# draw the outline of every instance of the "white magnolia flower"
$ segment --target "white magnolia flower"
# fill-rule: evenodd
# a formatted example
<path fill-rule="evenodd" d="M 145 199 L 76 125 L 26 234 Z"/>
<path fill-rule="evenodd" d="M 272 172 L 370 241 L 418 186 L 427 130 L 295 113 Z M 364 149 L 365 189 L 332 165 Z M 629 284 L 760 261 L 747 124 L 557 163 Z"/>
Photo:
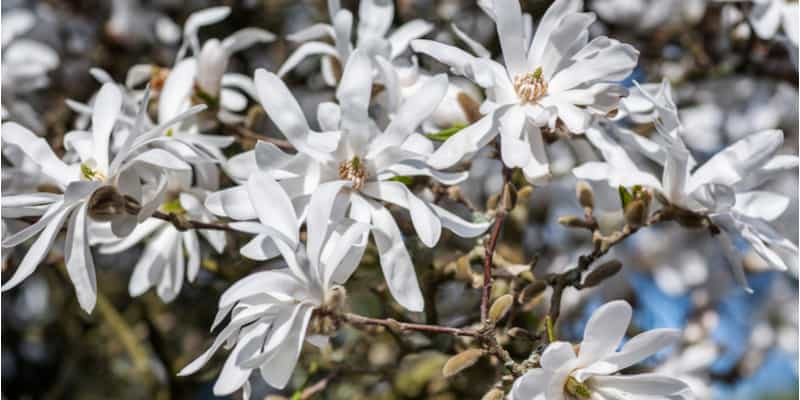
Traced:
<path fill-rule="evenodd" d="M 374 59 L 380 57 L 391 62 L 406 50 L 410 41 L 425 35 L 433 29 L 432 24 L 420 19 L 416 19 L 402 25 L 389 34 L 394 16 L 394 1 L 364 0 L 359 1 L 359 18 L 356 30 L 357 41 L 352 44 L 353 16 L 349 10 L 341 8 L 339 0 L 328 0 L 328 10 L 331 23 L 319 23 L 287 36 L 290 41 L 305 42 L 294 51 L 279 69 L 277 73 L 281 78 L 309 56 L 322 55 L 322 75 L 328 85 L 335 86 L 341 77 L 342 69 L 348 62 L 350 56 L 356 49 Z M 320 40 L 328 37 L 334 41 L 333 46 Z"/>
<path fill-rule="evenodd" d="M 604 115 L 616 109 L 620 98 L 628 91 L 617 82 L 628 76 L 636 64 L 639 52 L 630 46 L 606 37 L 599 37 L 589 41 L 589 27 L 596 17 L 590 13 L 581 13 L 582 2 L 577 0 L 557 0 L 547 11 L 540 22 L 530 44 L 527 43 L 519 2 L 508 0 L 495 0 L 493 9 L 505 65 L 500 64 L 485 57 L 475 57 L 457 48 L 426 40 L 416 40 L 411 43 L 413 50 L 429 55 L 450 66 L 454 73 L 465 76 L 486 89 L 488 97 L 480 109 L 486 114 L 482 119 L 454 135 L 439 148 L 428 161 L 434 168 L 447 168 L 472 155 L 500 133 L 502 159 L 509 168 L 520 167 L 528 180 L 535 182 L 549 176 L 550 172 L 540 128 L 565 130 L 575 133 L 582 133 L 588 128 L 594 115 Z"/>
<path fill-rule="evenodd" d="M 50 81 L 48 73 L 58 67 L 60 63 L 60 57 L 55 50 L 42 43 L 22 36 L 33 28 L 36 23 L 36 16 L 29 11 L 22 9 L 17 9 L 2 13 L 2 84 L 2 121 L 14 120 L 30 128 L 41 135 L 44 130 L 39 113 L 29 104 L 22 99 L 24 95 L 49 85 Z"/>
<path fill-rule="evenodd" d="M 793 44 L 795 48 L 798 47 L 798 37 L 800 34 L 800 7 L 796 1 L 784 0 L 752 0 L 753 7 L 748 16 L 755 32 L 758 37 L 764 39 L 771 39 L 775 37 L 780 27 L 782 28 L 785 35 Z"/>
<path fill-rule="evenodd" d="M 671 24 L 678 25 L 695 24 L 704 16 L 707 0 L 600 0 L 591 2 L 591 7 L 602 20 L 617 25 L 635 28 L 638 32 L 647 32 Z"/>
<path fill-rule="evenodd" d="M 264 70 L 257 70 L 255 79 L 260 101 L 272 120 L 299 152 L 289 156 L 273 145 L 261 144 L 247 157 L 259 167 L 259 172 L 250 174 L 246 184 L 212 194 L 207 202 L 209 209 L 217 214 L 241 220 L 258 218 L 262 224 L 245 226 L 246 222 L 234 226 L 256 234 L 263 244 L 241 249 L 246 256 L 261 259 L 277 252 L 257 249 L 274 249 L 275 229 L 294 246 L 297 242 L 295 222 L 305 219 L 326 218 L 333 213 L 349 213 L 350 218 L 370 225 L 379 252 L 381 264 L 390 290 L 397 301 L 410 310 L 419 311 L 423 309 L 423 301 L 411 260 L 396 222 L 382 201 L 410 210 L 413 227 L 424 244 L 432 248 L 438 241 L 443 227 L 463 237 L 474 237 L 486 230 L 490 223 L 471 223 L 412 193 L 406 185 L 394 179 L 399 176 L 426 176 L 445 184 L 456 184 L 466 179 L 466 173 L 443 172 L 429 167 L 424 162 L 434 147 L 429 139 L 414 132 L 420 122 L 427 118 L 444 95 L 447 87 L 447 78 L 443 75 L 433 78 L 412 98 L 399 105 L 387 127 L 381 131 L 368 114 L 372 84 L 371 75 L 371 62 L 367 56 L 358 51 L 351 55 L 337 92 L 340 104 L 322 103 L 318 115 L 322 133 L 312 131 L 296 101 L 279 77 Z M 320 209 L 307 208 L 303 199 L 313 192 L 323 192 L 328 194 Z M 287 194 L 283 199 L 276 193 L 282 186 Z M 272 176 L 281 182 L 272 182 Z"/>
<path fill-rule="evenodd" d="M 162 149 L 145 149 L 146 138 L 163 134 L 164 126 L 156 127 L 139 136 L 133 134 L 112 160 L 110 156 L 109 142 L 122 104 L 122 95 L 114 84 L 106 84 L 101 89 L 94 104 L 91 132 L 72 131 L 65 140 L 77 154 L 80 161 L 70 165 L 57 158 L 45 140 L 16 123 L 5 123 L 2 127 L 2 139 L 5 144 L 16 146 L 39 165 L 41 172 L 55 182 L 64 194 L 44 193 L 21 194 L 3 197 L 3 217 L 8 218 L 35 216 L 39 217 L 37 222 L 12 235 L 5 237 L 2 243 L 3 247 L 14 247 L 39 234 L 13 275 L 2 287 L 3 291 L 13 288 L 31 274 L 47 254 L 62 226 L 67 222 L 67 233 L 65 253 L 67 270 L 75 288 L 81 308 L 90 313 L 93 308 L 96 298 L 95 272 L 87 235 L 88 220 L 109 221 L 115 234 L 123 235 L 129 233 L 138 222 L 150 216 L 160 202 L 160 195 L 166 182 L 165 169 L 178 170 L 190 170 L 189 166 L 173 154 Z M 126 200 L 121 196 L 128 196 L 139 203 L 139 214 L 130 214 L 126 208 Z"/>
<path fill-rule="evenodd" d="M 294 250 L 281 241 L 275 242 L 288 267 L 255 273 L 235 283 L 220 298 L 218 312 L 211 330 L 231 315 L 228 325 L 220 331 L 212 346 L 194 361 L 179 372 L 179 376 L 191 374 L 202 368 L 223 344 L 232 349 L 214 386 L 215 395 L 227 395 L 243 387 L 245 399 L 249 397 L 250 389 L 248 379 L 254 370 L 258 370 L 265 381 L 273 387 L 284 388 L 291 376 L 305 339 L 317 345 L 324 345 L 327 338 L 307 335 L 309 322 L 315 309 L 342 295 L 340 285 L 346 281 L 359 263 L 366 245 L 363 239 L 369 228 L 366 224 L 351 220 L 330 221 L 326 218 L 313 218 L 308 221 L 307 251 L 301 244 Z M 312 196 L 310 208 L 317 210 L 324 208 L 330 194 L 319 190 Z"/>
<path fill-rule="evenodd" d="M 272 42 L 276 38 L 272 33 L 258 28 L 243 28 L 221 41 L 215 38 L 209 39 L 200 45 L 198 31 L 202 27 L 216 23 L 227 17 L 231 11 L 229 7 L 214 7 L 192 13 L 187 19 L 183 31 L 183 42 L 179 50 L 173 67 L 163 81 L 160 75 L 164 73 L 160 67 L 152 65 L 137 65 L 131 68 L 126 79 L 126 84 L 129 88 L 154 79 L 158 85 L 152 89 L 159 91 L 158 120 L 162 122 L 179 112 L 198 102 L 206 103 L 211 107 L 219 107 L 217 117 L 224 122 L 238 122 L 243 118 L 237 114 L 245 110 L 248 100 L 240 91 L 254 98 L 252 79 L 245 75 L 226 72 L 231 55 L 258 43 Z M 185 56 L 191 50 L 192 57 Z"/>
<path fill-rule="evenodd" d="M 149 218 L 137 226 L 130 235 L 124 238 L 118 238 L 108 234 L 99 249 L 101 253 L 110 254 L 122 252 L 150 238 L 145 247 L 144 251 L 134 267 L 133 274 L 129 283 L 129 292 L 131 296 L 140 296 L 151 288 L 155 287 L 160 298 L 167 303 L 174 300 L 180 292 L 185 275 L 187 281 L 193 282 L 198 274 L 202 257 L 200 247 L 199 236 L 203 236 L 217 253 L 221 253 L 224 249 L 226 241 L 224 231 L 203 229 L 180 231 L 170 222 L 154 218 Z M 208 191 L 200 188 L 186 188 L 175 194 L 175 198 L 161 205 L 162 211 L 183 215 L 194 221 L 208 222 L 215 221 L 214 216 L 202 205 Z M 184 257 L 184 249 L 188 258 Z"/>
<path fill-rule="evenodd" d="M 656 374 L 618 375 L 619 371 L 634 365 L 680 340 L 680 332 L 673 329 L 656 329 L 644 332 L 630 339 L 617 351 L 630 322 L 632 311 L 630 305 L 624 301 L 613 301 L 598 308 L 587 323 L 577 355 L 571 343 L 557 341 L 548 345 L 541 357 L 541 367 L 529 371 L 513 383 L 512 396 L 514 400 L 559 400 L 573 398 L 590 399 L 665 399 L 692 398 L 688 386 L 683 382 L 665 375 Z"/>
<path fill-rule="evenodd" d="M 659 117 L 656 123 L 659 141 L 655 142 L 642 137 L 631 140 L 632 133 L 624 133 L 629 139 L 622 140 L 663 166 L 663 178 L 659 179 L 638 167 L 617 142 L 597 129 L 587 130 L 587 137 L 602 153 L 606 162 L 587 162 L 572 170 L 577 178 L 595 181 L 607 181 L 612 187 L 642 185 L 654 189 L 673 206 L 710 218 L 722 231 L 718 236 L 732 262 L 736 279 L 747 288 L 742 258 L 735 249 L 733 238 L 740 237 L 748 242 L 756 253 L 772 266 L 784 270 L 797 263 L 797 245 L 782 236 L 767 223 L 780 217 L 789 205 L 789 198 L 781 194 L 755 189 L 780 173 L 797 169 L 798 157 L 790 155 L 775 155 L 784 141 L 781 130 L 767 130 L 752 134 L 732 144 L 692 171 L 694 162 L 681 137 L 683 131 L 668 83 L 664 81 L 660 91 L 649 99 L 655 105 Z M 651 96 L 646 90 L 641 92 Z"/>

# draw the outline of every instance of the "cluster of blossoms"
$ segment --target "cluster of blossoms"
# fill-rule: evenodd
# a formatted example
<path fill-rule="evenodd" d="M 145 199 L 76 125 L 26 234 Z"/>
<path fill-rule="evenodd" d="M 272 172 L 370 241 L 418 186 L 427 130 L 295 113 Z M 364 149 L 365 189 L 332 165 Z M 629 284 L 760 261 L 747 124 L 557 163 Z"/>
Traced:
<path fill-rule="evenodd" d="M 316 24 L 288 36 L 292 42 L 303 42 L 275 73 L 259 68 L 252 76 L 227 72 L 232 53 L 276 39 L 271 32 L 247 27 L 222 40 L 200 41 L 198 31 L 229 16 L 228 7 L 209 8 L 192 14 L 174 40 L 181 43 L 173 66 L 135 65 L 121 84 L 100 69 L 91 71 L 102 86 L 89 103 L 67 102 L 86 125 L 65 135 L 62 147 L 56 149 L 17 121 L 2 124 L 3 153 L 17 177 L 2 199 L 6 249 L 32 242 L 2 289 L 13 289 L 31 275 L 45 259 L 64 228 L 64 264 L 81 307 L 90 314 L 97 300 L 98 286 L 91 247 L 104 254 L 119 253 L 144 242 L 144 250 L 130 275 L 129 294 L 138 297 L 153 288 L 165 303 L 179 296 L 185 279 L 193 283 L 201 268 L 201 237 L 218 254 L 229 244 L 231 233 L 249 238 L 239 251 L 243 257 L 278 267 L 245 276 L 222 293 L 211 330 L 220 328 L 211 347 L 179 372 L 184 376 L 200 370 L 223 345 L 230 350 L 214 386 L 214 394 L 251 393 L 250 378 L 255 369 L 271 387 L 286 388 L 305 342 L 324 348 L 335 329 L 319 329 L 319 320 L 347 321 L 344 285 L 360 264 L 366 249 L 373 243 L 388 291 L 399 305 L 412 312 L 424 311 L 425 302 L 400 217 L 407 213 L 416 238 L 429 249 L 440 243 L 443 228 L 464 239 L 487 235 L 487 273 L 505 214 L 513 207 L 514 173 L 523 185 L 546 186 L 554 174 L 548 155 L 548 142 L 584 137 L 605 160 L 585 162 L 572 170 L 573 175 L 594 185 L 594 190 L 622 192 L 625 229 L 612 236 L 601 235 L 590 212 L 595 208 L 619 208 L 619 203 L 595 204 L 592 188 L 579 184 L 578 200 L 587 211 L 587 220 L 564 220 L 565 225 L 593 230 L 597 259 L 619 241 L 654 222 L 673 221 L 687 228 L 708 229 L 726 252 L 736 280 L 749 291 L 743 250 L 752 250 L 768 267 L 797 273 L 797 246 L 769 224 L 782 216 L 791 203 L 785 195 L 761 189 L 766 182 L 799 166 L 797 156 L 778 154 L 784 134 L 775 128 L 749 134 L 699 165 L 686 145 L 687 135 L 669 83 L 622 84 L 637 67 L 639 52 L 631 45 L 605 36 L 589 37 L 596 14 L 584 11 L 581 0 L 555 0 L 533 30 L 517 0 L 487 0 L 479 5 L 495 23 L 502 56 L 494 60 L 486 48 L 453 26 L 468 50 L 424 38 L 435 26 L 417 19 L 391 30 L 395 7 L 391 1 L 360 0 L 356 29 L 352 12 L 328 0 L 329 23 Z M 625 301 L 611 301 L 593 312 L 578 347 L 552 336 L 529 359 L 510 368 L 515 379 L 509 394 L 514 399 L 694 398 L 687 383 L 664 374 L 624 374 L 626 369 L 681 341 L 681 332 L 670 329 L 649 330 L 624 341 L 633 310 Z M 441 207 L 432 187 L 454 187 L 469 178 L 468 163 L 492 149 L 503 163 L 504 189 L 497 209 L 465 217 L 463 211 Z M 335 101 L 318 103 L 315 124 L 310 122 L 282 78 L 313 55 L 320 55 L 324 83 L 335 88 Z M 228 157 L 235 137 L 219 134 L 245 122 L 249 101 L 258 102 L 285 140 L 258 140 L 253 149 Z M 762 0 L 752 8 L 751 24 L 760 38 L 774 37 L 782 20 L 783 33 L 797 46 L 797 6 Z M 606 263 L 572 283 L 569 273 L 546 283 L 554 288 L 549 324 L 557 318 L 561 292 L 566 286 L 589 287 L 619 270 L 618 264 Z M 499 299 L 480 323 L 485 329 L 459 331 L 457 335 L 472 336 L 497 357 L 505 351 L 490 337 L 508 305 Z M 3 27 L 4 71 L 25 72 L 11 46 Z M 450 68 L 451 75 L 421 70 L 416 57 L 425 55 Z M 53 56 L 29 43 L 38 69 L 52 68 Z M 598 14 L 613 9 L 612 1 L 595 1 Z M 645 137 L 633 125 L 651 125 L 655 130 Z M 430 183 L 431 187 L 407 184 L 416 177 Z M 642 160 L 652 160 L 661 176 L 644 166 Z M 15 74 L 8 78 L 16 86 L 26 82 Z M 488 297 L 491 272 L 482 285 Z M 122 18 L 112 28 L 125 28 Z"/>

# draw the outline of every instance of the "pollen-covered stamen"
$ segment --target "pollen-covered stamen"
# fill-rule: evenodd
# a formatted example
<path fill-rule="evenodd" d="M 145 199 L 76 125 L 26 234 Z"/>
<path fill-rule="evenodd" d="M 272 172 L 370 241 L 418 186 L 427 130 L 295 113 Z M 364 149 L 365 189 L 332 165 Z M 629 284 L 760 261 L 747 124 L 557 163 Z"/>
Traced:
<path fill-rule="evenodd" d="M 520 99 L 525 102 L 535 102 L 547 94 L 548 85 L 542 75 L 542 68 L 538 67 L 534 72 L 529 72 L 522 74 L 518 74 L 514 79 L 514 87 Z"/>
<path fill-rule="evenodd" d="M 339 167 L 339 175 L 341 179 L 350 180 L 353 184 L 353 189 L 360 190 L 363 186 L 368 176 L 363 164 L 358 156 L 354 156 L 351 160 L 341 163 Z"/>
<path fill-rule="evenodd" d="M 106 177 L 102 172 L 98 171 L 90 166 L 89 164 L 85 163 L 81 163 L 80 166 L 81 175 L 82 179 L 92 181 L 97 181 L 101 182 L 105 181 Z"/>

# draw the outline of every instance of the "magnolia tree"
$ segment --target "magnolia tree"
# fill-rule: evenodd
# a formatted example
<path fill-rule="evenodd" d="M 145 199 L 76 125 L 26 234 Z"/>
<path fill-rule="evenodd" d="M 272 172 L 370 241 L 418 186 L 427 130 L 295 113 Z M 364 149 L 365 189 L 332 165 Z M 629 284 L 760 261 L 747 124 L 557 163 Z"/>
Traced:
<path fill-rule="evenodd" d="M 25 36 L 42 16 L 21 8 L 3 12 L 3 296 L 49 306 L 47 293 L 32 291 L 49 275 L 47 286 L 72 285 L 62 308 L 89 326 L 106 326 L 107 342 L 120 344 L 134 394 L 160 398 L 180 395 L 175 386 L 212 380 L 213 394 L 256 398 L 281 393 L 294 399 L 385 396 L 504 399 L 683 399 L 742 396 L 713 382 L 722 375 L 744 382 L 772 347 L 797 355 L 796 220 L 796 145 L 798 9 L 797 2 L 600 1 L 558 0 L 534 7 L 514 0 L 481 0 L 468 15 L 443 4 L 436 22 L 396 15 L 392 1 L 360 0 L 355 11 L 329 0 L 315 22 L 278 36 L 258 27 L 239 28 L 220 40 L 210 35 L 233 12 L 226 6 L 192 12 L 179 28 L 164 12 L 131 2 L 114 2 L 104 33 L 116 47 L 145 42 L 174 49 L 170 59 L 125 65 L 125 77 L 92 67 L 97 91 L 86 100 L 65 100 L 70 127 L 54 124 L 25 100 L 28 93 L 51 90 L 48 74 L 61 64 L 58 51 Z M 730 297 L 770 305 L 737 316 L 748 333 L 731 340 L 725 312 Z M 288 44 L 292 50 L 274 67 L 243 68 L 236 53 L 257 53 Z M 3 379 L 15 375 L 14 350 L 4 341 Z M 466 29 L 457 16 L 468 16 L 479 28 Z M 735 369 L 717 366 L 727 351 Z M 126 278 L 128 300 L 120 292 L 119 274 Z M 789 394 L 796 383 L 796 362 L 789 376 Z M 24 311 L 4 306 L 5 315 Z M 779 283 L 763 285 L 764 275 Z M 307 86 L 292 79 L 310 77 Z"/>

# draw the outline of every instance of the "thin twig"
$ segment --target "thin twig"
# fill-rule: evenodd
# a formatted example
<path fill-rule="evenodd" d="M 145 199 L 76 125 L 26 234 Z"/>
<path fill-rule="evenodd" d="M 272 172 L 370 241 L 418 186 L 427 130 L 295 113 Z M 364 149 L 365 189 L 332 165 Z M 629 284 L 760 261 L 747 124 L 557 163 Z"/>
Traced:
<path fill-rule="evenodd" d="M 496 248 L 501 230 L 508 211 L 508 206 L 502 198 L 497 203 L 494 225 L 493 224 L 489 240 L 485 244 L 485 252 L 483 268 L 483 280 L 481 302 L 481 321 L 485 322 L 487 318 L 492 284 L 492 276 L 491 272 L 493 265 L 493 258 Z M 503 193 L 510 189 L 509 186 L 513 170 L 503 166 L 503 176 L 504 182 L 501 197 L 503 197 Z"/>
<path fill-rule="evenodd" d="M 386 327 L 391 330 L 404 331 L 413 331 L 448 334 L 458 336 L 466 336 L 475 337 L 479 335 L 477 331 L 466 329 L 443 326 L 400 322 L 394 319 L 382 319 L 367 317 L 350 313 L 337 314 L 341 320 L 353 325 L 373 325 Z"/>
<path fill-rule="evenodd" d="M 274 144 L 278 147 L 287 150 L 295 150 L 294 146 L 286 140 L 276 138 L 261 134 L 243 126 L 235 125 L 223 125 L 238 137 L 253 141 L 262 141 Z"/>

